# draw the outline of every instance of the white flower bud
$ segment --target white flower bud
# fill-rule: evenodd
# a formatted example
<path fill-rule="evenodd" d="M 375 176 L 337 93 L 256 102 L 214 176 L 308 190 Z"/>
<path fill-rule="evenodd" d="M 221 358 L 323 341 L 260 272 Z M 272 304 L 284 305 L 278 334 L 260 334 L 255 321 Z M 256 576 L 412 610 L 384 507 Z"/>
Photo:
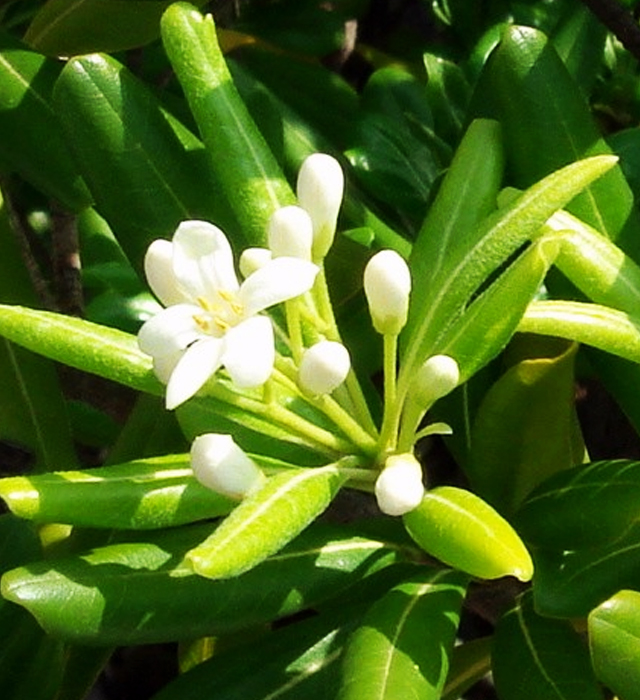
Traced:
<path fill-rule="evenodd" d="M 318 395 L 329 394 L 345 380 L 350 369 L 350 358 L 346 347 L 340 343 L 332 341 L 320 341 L 304 352 L 300 365 L 298 381 L 301 388 L 306 392 L 312 395 Z"/>
<path fill-rule="evenodd" d="M 399 455 L 393 455 L 386 460 L 385 466 L 378 478 L 375 485 L 375 493 L 379 508 L 383 513 L 394 516 L 402 515 L 414 509 L 421 503 L 424 493 L 424 486 L 422 480 L 422 471 L 419 463 L 412 454 L 406 453 Z"/>
<path fill-rule="evenodd" d="M 407 264 L 399 254 L 391 250 L 383 250 L 372 257 L 365 268 L 364 275 L 364 287 L 374 327 L 377 332 L 384 335 L 397 335 L 406 324 L 411 286 L 411 278 L 409 269 Z"/>
<path fill-rule="evenodd" d="M 431 406 L 436 401 L 448 394 L 458 385 L 460 377 L 458 364 L 452 357 L 445 355 L 435 355 L 426 360 L 418 371 L 410 392 L 410 397 L 413 402 L 425 407 Z"/>
<path fill-rule="evenodd" d="M 240 256 L 239 263 L 239 268 L 242 275 L 245 279 L 268 263 L 272 258 L 272 254 L 270 250 L 266 248 L 255 247 L 245 249 Z"/>
<path fill-rule="evenodd" d="M 280 208 L 271 216 L 268 227 L 268 244 L 274 258 L 286 256 L 311 261 L 311 254 L 313 238 L 313 223 L 308 213 L 299 206 L 292 205 Z"/>
<path fill-rule="evenodd" d="M 313 223 L 313 260 L 318 261 L 324 259 L 333 242 L 336 228 L 338 215 L 344 193 L 344 177 L 341 166 L 336 159 L 329 155 L 321 153 L 315 153 L 305 159 L 299 171 L 297 183 L 297 195 L 300 206 L 308 212 Z"/>
<path fill-rule="evenodd" d="M 230 435 L 212 433 L 199 436 L 194 441 L 191 448 L 191 464 L 194 474 L 198 481 L 208 488 L 233 499 L 240 500 L 260 487 L 266 478 L 261 470 L 235 442 Z"/>

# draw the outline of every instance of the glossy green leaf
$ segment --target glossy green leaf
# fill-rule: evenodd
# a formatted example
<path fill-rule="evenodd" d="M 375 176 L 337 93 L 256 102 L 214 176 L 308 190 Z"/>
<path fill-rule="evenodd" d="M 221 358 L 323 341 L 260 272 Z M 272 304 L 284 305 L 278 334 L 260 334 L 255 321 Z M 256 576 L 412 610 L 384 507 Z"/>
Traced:
<path fill-rule="evenodd" d="M 159 19 L 171 0 L 72 0 L 48 0 L 34 17 L 24 39 L 39 51 L 46 54 L 70 56 L 101 51 L 119 51 L 145 45 L 159 36 Z M 204 4 L 196 0 L 194 4 Z"/>
<path fill-rule="evenodd" d="M 504 514 L 511 514 L 530 491 L 548 476 L 583 461 L 585 447 L 576 439 L 577 427 L 575 412 L 574 362 L 577 346 L 548 338 L 546 344 L 533 342 L 530 349 L 526 338 L 518 338 L 510 356 L 516 361 L 489 390 L 476 413 L 471 434 L 472 451 L 466 470 L 475 491 Z M 522 354 L 514 358 L 519 349 Z"/>
<path fill-rule="evenodd" d="M 143 529 L 169 527 L 227 514 L 236 506 L 234 502 L 206 488 L 194 479 L 187 455 L 152 458 L 84 471 L 56 472 L 34 476 L 23 476 L 0 479 L 0 496 L 15 515 L 42 523 L 66 523 L 76 526 L 98 528 Z"/>
<path fill-rule="evenodd" d="M 210 537 L 186 554 L 186 563 L 193 571 L 208 578 L 217 579 L 233 577 L 252 568 L 267 557 L 277 552 L 325 510 L 346 479 L 334 465 L 324 467 L 289 471 L 269 478 L 261 489 L 246 498 L 223 522 Z"/>
<path fill-rule="evenodd" d="M 308 618 L 292 622 L 246 643 L 239 648 L 217 651 L 213 657 L 180 676 L 157 695 L 154 700 L 201 700 L 204 694 L 213 696 L 218 700 L 262 700 L 269 695 L 287 700 L 309 700 L 316 698 L 336 697 L 339 685 L 339 666 L 348 636 L 374 601 L 407 575 L 408 565 L 391 565 L 369 576 L 346 591 L 346 598 L 341 598 L 328 608 Z M 247 674 L 248 666 L 253 670 Z"/>
<path fill-rule="evenodd" d="M 546 700 L 553 698 L 560 700 L 603 700 L 604 696 L 595 678 L 586 645 L 568 622 L 541 617 L 534 612 L 529 595 L 518 599 L 515 605 L 498 623 L 494 637 L 492 670 L 495 686 L 501 700 L 521 700 L 523 689 L 530 700 Z"/>
<path fill-rule="evenodd" d="M 529 554 L 518 536 L 509 523 L 480 498 L 471 492 L 456 487 L 443 486 L 428 490 L 421 503 L 417 508 L 402 517 L 410 536 L 428 553 L 449 565 L 479 578 L 492 579 L 510 575 L 527 582 L 533 575 L 533 565 Z"/>
<path fill-rule="evenodd" d="M 183 563 L 184 553 L 204 537 L 211 525 L 196 525 L 148 534 L 144 541 L 123 542 L 95 549 L 83 555 L 64 559 L 39 562 L 10 571 L 2 578 L 2 594 L 9 600 L 27 608 L 50 635 L 83 644 L 111 645 L 153 643 L 224 634 L 286 616 L 332 597 L 369 574 L 415 553 L 403 550 L 396 542 L 370 538 L 329 526 L 313 526 L 281 552 L 244 575 L 221 581 L 214 581 L 193 574 Z"/>
<path fill-rule="evenodd" d="M 640 318 L 600 305 L 581 302 L 559 301 L 534 301 L 527 309 L 518 327 L 519 332 L 535 333 L 541 335 L 549 335 L 586 344 L 636 363 L 640 362 Z"/>
<path fill-rule="evenodd" d="M 562 472 L 547 480 L 526 499 L 516 516 L 518 530 L 528 543 L 540 547 L 569 550 L 599 546 L 620 538 L 632 525 L 640 520 L 640 462 L 625 460 L 613 460 L 593 463 Z"/>
<path fill-rule="evenodd" d="M 0 440 L 29 456 L 29 467 L 36 471 L 72 468 L 77 462 L 59 379 L 53 363 L 9 342 L 6 338 L 1 338 L 0 346 Z M 7 211 L 0 197 L 0 300 L 6 303 L 19 303 L 36 304 L 37 300 L 13 231 L 10 225 Z M 11 464 L 4 464 L 3 470 L 9 471 Z"/>
<path fill-rule="evenodd" d="M 471 88 L 463 70 L 459 65 L 440 56 L 430 53 L 424 53 L 423 60 L 427 75 L 426 96 L 433 112 L 435 132 L 448 143 L 455 144 L 458 140 L 468 116 L 467 109 L 471 93 Z"/>
<path fill-rule="evenodd" d="M 252 245 L 264 244 L 268 220 L 275 209 L 295 202 L 295 198 L 274 157 L 250 116 L 234 85 L 218 44 L 214 22 L 210 15 L 204 17 L 191 5 L 180 1 L 171 5 L 163 16 L 161 26 L 163 43 L 169 59 L 182 86 L 210 157 L 213 170 L 225 196 L 231 205 L 245 240 Z"/>
<path fill-rule="evenodd" d="M 533 550 L 536 572 L 534 591 L 536 608 L 541 614 L 560 617 L 583 617 L 621 588 L 636 588 L 640 574 L 640 526 L 635 524 L 620 538 L 605 544 L 566 551 L 561 548 Z"/>
<path fill-rule="evenodd" d="M 0 335 L 28 349 L 60 362 L 149 393 L 161 394 L 164 390 L 151 369 L 151 358 L 139 351 L 135 336 L 69 316 L 17 306 L 0 305 Z"/>
<path fill-rule="evenodd" d="M 482 637 L 456 645 L 452 652 L 448 677 L 442 695 L 442 700 L 458 700 L 465 692 L 489 673 L 491 669 L 491 651 L 492 637 Z"/>
<path fill-rule="evenodd" d="M 3 88 L 0 94 L 0 156 L 5 163 L 40 190 L 71 210 L 78 211 L 90 205 L 91 197 L 70 156 L 59 125 L 50 103 L 54 83 L 60 71 L 60 64 L 22 46 L 1 38 L 0 43 L 0 78 Z"/>
<path fill-rule="evenodd" d="M 589 614 L 588 624 L 591 655 L 595 672 L 598 679 L 614 692 L 620 700 L 637 700 L 640 696 L 640 593 L 632 590 L 624 590 L 617 593 Z"/>
<path fill-rule="evenodd" d="M 425 570 L 395 587 L 374 605 L 349 640 L 345 654 L 341 689 L 337 697 L 341 700 L 358 700 L 362 698 L 414 698 L 422 700 L 435 700 L 441 697 L 449 666 L 449 658 L 454 644 L 467 582 L 466 577 L 458 572 Z"/>
<path fill-rule="evenodd" d="M 96 208 L 108 222 L 131 263 L 140 271 L 147 246 L 156 238 L 171 236 L 181 220 L 205 218 L 224 225 L 219 213 L 226 211 L 226 203 L 222 205 L 201 144 L 191 134 L 189 149 L 183 143 L 186 128 L 180 127 L 180 135 L 175 131 L 176 123 L 165 114 L 159 102 L 138 79 L 112 57 L 94 54 L 73 59 L 65 66 L 55 88 L 54 103 L 67 135 L 67 139 L 96 202 Z"/>
<path fill-rule="evenodd" d="M 526 187 L 560 167 L 589 155 L 610 153 L 593 120 L 587 103 L 551 43 L 543 33 L 531 27 L 511 26 L 505 32 L 501 43 L 488 65 L 492 91 L 498 104 L 498 117 L 503 125 L 507 155 L 517 186 Z M 615 167 L 602 179 L 591 184 L 566 207 L 569 211 L 614 240 L 635 259 L 640 252 L 640 220 L 634 210 L 632 194 L 619 167 Z"/>
<path fill-rule="evenodd" d="M 535 242 L 500 275 L 497 280 L 481 293 L 435 343 L 430 354 L 444 354 L 455 358 L 459 365 L 461 382 L 469 378 L 496 356 L 506 345 L 516 330 L 531 301 L 537 293 L 558 251 L 557 241 L 544 238 Z"/>
<path fill-rule="evenodd" d="M 616 160 L 613 156 L 599 156 L 574 163 L 553 173 L 534 185 L 505 207 L 486 218 L 464 244 L 451 248 L 445 265 L 440 268 L 440 274 L 430 279 L 435 291 L 406 338 L 405 350 L 399 384 L 410 381 L 417 367 L 431 354 L 431 350 L 445 333 L 482 284 L 529 239 L 535 236 L 542 225 L 550 216 L 591 182 L 615 166 Z"/>

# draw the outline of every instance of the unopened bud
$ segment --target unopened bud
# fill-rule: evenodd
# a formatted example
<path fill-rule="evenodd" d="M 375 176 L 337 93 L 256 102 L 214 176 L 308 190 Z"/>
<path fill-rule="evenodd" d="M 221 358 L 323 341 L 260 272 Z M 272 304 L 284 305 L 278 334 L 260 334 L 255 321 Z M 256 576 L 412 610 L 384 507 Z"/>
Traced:
<path fill-rule="evenodd" d="M 274 212 L 270 219 L 268 229 L 268 244 L 274 258 L 288 256 L 310 261 L 313 238 L 313 223 L 308 213 L 301 207 L 293 205 L 280 208 Z"/>
<path fill-rule="evenodd" d="M 240 500 L 260 487 L 266 478 L 261 470 L 235 442 L 230 435 L 218 434 L 206 434 L 196 438 L 192 444 L 191 453 L 191 465 L 195 476 L 200 483 L 216 492 L 234 499 Z"/>
<path fill-rule="evenodd" d="M 364 287 L 374 327 L 377 332 L 384 335 L 398 335 L 406 323 L 407 319 L 411 281 L 410 271 L 407 264 L 399 254 L 391 250 L 385 250 L 379 252 L 370 259 L 364 271 Z"/>
<path fill-rule="evenodd" d="M 245 279 L 268 263 L 272 258 L 272 254 L 270 250 L 266 248 L 255 247 L 245 249 L 240 256 L 239 263 L 239 268 L 242 275 Z"/>
<path fill-rule="evenodd" d="M 300 206 L 309 214 L 313 223 L 313 260 L 318 261 L 324 259 L 332 244 L 334 239 L 338 215 L 342 201 L 344 189 L 344 177 L 341 166 L 336 159 L 327 154 L 315 153 L 305 159 L 299 171 L 297 183 L 297 195 Z"/>
<path fill-rule="evenodd" d="M 460 379 L 459 368 L 456 360 L 447 355 L 434 355 L 423 364 L 418 371 L 410 393 L 411 400 L 425 407 L 431 406 L 436 401 L 448 394 L 456 388 Z"/>
<path fill-rule="evenodd" d="M 349 354 L 345 346 L 338 342 L 330 341 L 320 341 L 304 352 L 300 365 L 298 381 L 301 388 L 306 392 L 312 395 L 321 395 L 330 393 L 344 382 L 350 369 L 350 359 Z"/>
<path fill-rule="evenodd" d="M 386 460 L 385 466 L 378 478 L 375 485 L 375 494 L 379 508 L 383 513 L 394 516 L 402 515 L 414 509 L 421 503 L 424 493 L 424 486 L 422 480 L 422 470 L 419 463 L 412 454 L 406 453 L 399 455 L 393 455 Z"/>

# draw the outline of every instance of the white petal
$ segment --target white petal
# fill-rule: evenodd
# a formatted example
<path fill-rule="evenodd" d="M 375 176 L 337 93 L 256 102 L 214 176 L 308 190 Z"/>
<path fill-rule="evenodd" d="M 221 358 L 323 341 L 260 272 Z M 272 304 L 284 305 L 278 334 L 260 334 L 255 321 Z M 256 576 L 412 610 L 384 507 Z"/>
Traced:
<path fill-rule="evenodd" d="M 145 275 L 151 289 L 157 298 L 166 306 L 181 303 L 190 300 L 181 288 L 173 272 L 173 245 L 169 240 L 159 239 L 152 242 L 146 252 L 144 262 Z"/>
<path fill-rule="evenodd" d="M 385 467 L 378 478 L 375 485 L 375 493 L 380 510 L 386 514 L 395 516 L 402 515 L 416 508 L 422 500 L 424 493 L 421 467 L 413 455 L 408 454 L 390 456 L 385 463 Z"/>
<path fill-rule="evenodd" d="M 218 303 L 218 291 L 235 292 L 238 288 L 238 283 L 234 268 L 232 251 L 229 243 L 223 232 L 211 223 L 199 221 L 186 221 L 181 223 L 173 237 L 173 267 L 174 273 L 181 286 L 191 294 L 194 301 L 200 297 Z"/>
<path fill-rule="evenodd" d="M 178 304 L 163 310 L 144 323 L 138 334 L 138 345 L 142 351 L 154 357 L 159 357 L 181 351 L 203 335 L 194 320 L 194 315 L 203 312 L 199 307 L 188 304 Z"/>
<path fill-rule="evenodd" d="M 161 356 L 155 356 L 153 359 L 153 370 L 158 379 L 164 384 L 168 384 L 172 373 L 185 351 L 175 351 L 175 352 Z"/>
<path fill-rule="evenodd" d="M 265 383 L 272 373 L 275 356 L 274 336 L 271 321 L 267 316 L 255 316 L 246 320 L 229 330 L 224 337 L 225 348 L 222 363 L 229 373 L 234 384 L 239 388 L 255 388 Z"/>
<path fill-rule="evenodd" d="M 293 205 L 280 208 L 274 212 L 269 221 L 268 230 L 268 239 L 269 247 L 274 257 L 292 257 L 310 261 L 313 237 L 313 224 L 308 212 L 298 206 Z"/>
<path fill-rule="evenodd" d="M 410 398 L 426 408 L 430 406 L 439 399 L 448 394 L 456 388 L 460 379 L 459 366 L 455 359 L 447 355 L 434 355 L 427 359 L 418 371 L 410 391 Z"/>
<path fill-rule="evenodd" d="M 269 262 L 272 258 L 272 254 L 270 250 L 266 248 L 256 247 L 245 249 L 242 253 L 239 260 L 239 270 L 245 279 Z"/>
<path fill-rule="evenodd" d="M 311 262 L 289 257 L 280 257 L 272 260 L 247 278 L 241 286 L 239 293 L 239 300 L 243 308 L 245 317 L 251 316 L 269 307 L 281 302 L 298 296 L 311 289 L 319 268 Z"/>
<path fill-rule="evenodd" d="M 399 254 L 391 250 L 383 250 L 374 255 L 366 265 L 364 273 L 364 287 L 374 327 L 381 334 L 397 335 L 406 323 L 407 318 L 411 285 L 411 277 L 408 265 Z"/>
<path fill-rule="evenodd" d="M 299 369 L 298 381 L 301 388 L 313 395 L 321 395 L 330 393 L 345 381 L 350 368 L 350 359 L 348 351 L 345 346 L 338 342 L 330 341 L 320 341 L 304 352 Z"/>
<path fill-rule="evenodd" d="M 171 409 L 175 408 L 190 398 L 199 390 L 221 365 L 221 358 L 224 346 L 223 340 L 206 337 L 192 344 L 183 354 L 172 373 L 167 386 L 166 399 L 166 408 Z"/>
<path fill-rule="evenodd" d="M 191 465 L 195 476 L 204 486 L 224 495 L 237 499 L 241 499 L 258 488 L 265 481 L 265 476 L 259 468 L 235 442 L 230 435 L 216 434 L 206 434 L 198 437 L 194 440 L 191 450 Z"/>

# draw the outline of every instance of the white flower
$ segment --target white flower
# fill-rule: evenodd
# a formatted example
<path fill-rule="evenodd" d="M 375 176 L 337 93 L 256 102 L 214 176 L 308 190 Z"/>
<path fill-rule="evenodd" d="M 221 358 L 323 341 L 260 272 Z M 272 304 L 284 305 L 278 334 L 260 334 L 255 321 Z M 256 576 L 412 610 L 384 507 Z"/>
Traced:
<path fill-rule="evenodd" d="M 304 209 L 298 206 L 292 205 L 277 209 L 270 219 L 268 229 L 268 244 L 274 258 L 285 256 L 300 258 L 306 260 L 311 260 L 313 233 L 313 224 L 309 215 Z"/>
<path fill-rule="evenodd" d="M 300 206 L 309 213 L 313 224 L 313 259 L 317 261 L 324 259 L 333 242 L 336 228 L 338 215 L 342 200 L 344 189 L 344 177 L 341 166 L 336 159 L 327 154 L 315 153 L 306 158 L 299 171 L 297 182 L 297 196 Z"/>
<path fill-rule="evenodd" d="M 273 328 L 269 318 L 258 314 L 268 307 L 299 295 L 311 289 L 318 267 L 307 261 L 283 257 L 269 261 L 239 284 L 235 273 L 231 246 L 222 231 L 210 223 L 198 221 L 187 221 L 180 224 L 171 242 L 160 240 L 150 245 L 145 260 L 145 271 L 152 290 L 167 307 L 143 325 L 137 337 L 141 350 L 153 357 L 155 370 L 161 380 L 167 382 L 166 404 L 169 409 L 174 408 L 193 396 L 220 367 L 225 367 L 235 385 L 241 388 L 253 388 L 262 385 L 271 375 L 275 356 Z"/>
<path fill-rule="evenodd" d="M 364 287 L 374 327 L 377 332 L 384 335 L 397 335 L 406 324 L 411 286 L 411 278 L 409 269 L 403 258 L 393 250 L 383 250 L 373 256 L 368 262 L 364 272 Z"/>
<path fill-rule="evenodd" d="M 241 254 L 239 261 L 239 267 L 241 275 L 246 278 L 268 263 L 273 258 L 270 249 L 259 247 L 246 248 Z"/>
<path fill-rule="evenodd" d="M 422 480 L 422 471 L 419 463 L 411 453 L 390 456 L 386 461 L 385 466 L 378 478 L 375 485 L 375 494 L 380 510 L 386 514 L 394 516 L 402 515 L 414 509 L 421 503 L 424 493 L 424 486 Z"/>
<path fill-rule="evenodd" d="M 350 369 L 350 359 L 348 351 L 345 346 L 338 342 L 330 341 L 321 341 L 304 351 L 299 369 L 298 381 L 301 388 L 312 395 L 321 395 L 330 393 L 344 382 Z"/>
<path fill-rule="evenodd" d="M 434 355 L 426 360 L 418 371 L 409 394 L 411 400 L 425 407 L 431 406 L 436 401 L 448 394 L 458 385 L 460 379 L 459 368 L 455 359 L 447 355 Z"/>
<path fill-rule="evenodd" d="M 218 434 L 207 434 L 197 437 L 193 442 L 190 455 L 193 472 L 198 481 L 208 488 L 231 498 L 239 500 L 260 487 L 266 478 L 262 471 L 234 441 L 230 435 Z"/>

